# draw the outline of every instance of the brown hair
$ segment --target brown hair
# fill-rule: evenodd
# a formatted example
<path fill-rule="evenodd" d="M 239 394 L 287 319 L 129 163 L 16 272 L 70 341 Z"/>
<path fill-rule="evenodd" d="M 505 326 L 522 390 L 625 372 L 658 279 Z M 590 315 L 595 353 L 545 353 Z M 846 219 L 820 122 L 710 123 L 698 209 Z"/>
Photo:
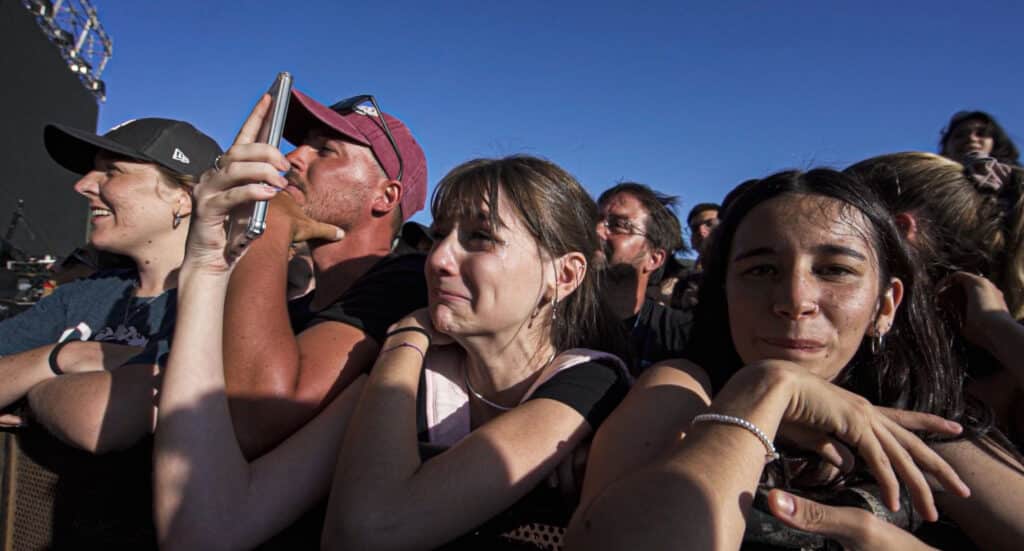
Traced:
<path fill-rule="evenodd" d="M 978 188 L 965 173 L 961 163 L 931 153 L 909 152 L 879 156 L 862 161 L 848 168 L 847 173 L 857 176 L 877 190 L 895 214 L 903 212 L 914 214 L 917 225 L 916 247 L 928 264 L 928 270 L 933 280 L 938 281 L 955 271 L 978 273 L 993 281 L 1004 293 L 1011 312 L 1017 319 L 1024 318 L 1024 204 L 1020 191 L 1024 173 L 1015 168 L 1010 183 L 999 192 Z"/>
<path fill-rule="evenodd" d="M 611 313 L 600 299 L 600 279 L 595 272 L 593 258 L 600 245 L 596 231 L 598 213 L 596 205 L 585 190 L 570 174 L 550 161 L 526 155 L 515 155 L 498 159 L 477 159 L 466 162 L 453 169 L 437 185 L 431 203 L 431 212 L 436 224 L 445 225 L 448 221 L 478 216 L 484 204 L 488 207 L 491 227 L 500 227 L 502 223 L 499 217 L 499 191 L 503 191 L 510 206 L 536 241 L 540 251 L 554 258 L 572 252 L 579 252 L 587 259 L 587 269 L 582 281 L 574 293 L 560 302 L 558 315 L 550 328 L 551 341 L 559 351 L 582 346 L 616 353 L 625 358 L 624 339 Z"/>

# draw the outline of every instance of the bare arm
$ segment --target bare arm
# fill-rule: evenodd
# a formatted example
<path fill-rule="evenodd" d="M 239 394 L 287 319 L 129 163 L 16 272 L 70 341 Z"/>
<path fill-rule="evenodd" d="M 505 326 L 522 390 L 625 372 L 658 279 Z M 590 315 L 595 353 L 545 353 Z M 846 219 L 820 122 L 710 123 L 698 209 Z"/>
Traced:
<path fill-rule="evenodd" d="M 678 359 L 654 365 L 647 369 L 634 385 L 622 403 L 601 426 L 592 443 L 579 507 L 584 510 L 591 500 L 611 483 L 646 465 L 679 440 L 687 431 L 691 418 L 706 410 L 710 400 L 710 384 L 703 370 L 689 362 Z"/>
<path fill-rule="evenodd" d="M 378 349 L 377 344 L 357 328 L 336 322 L 326 322 L 313 327 L 296 337 L 289 322 L 286 292 L 288 249 L 297 234 L 308 231 L 297 226 L 294 204 L 282 207 L 281 203 L 290 199 L 283 197 L 270 203 L 266 233 L 253 243 L 233 271 L 225 305 L 225 326 L 224 361 L 233 422 L 242 448 L 247 457 L 256 457 L 279 443 L 310 419 L 338 392 L 371 366 Z"/>
<path fill-rule="evenodd" d="M 267 198 L 272 191 L 259 185 L 244 185 L 256 181 L 278 182 L 281 178 L 271 166 L 254 162 L 221 171 L 208 172 L 196 190 L 196 212 L 179 281 L 179 307 L 174 339 L 160 397 L 159 420 L 156 431 L 154 461 L 154 505 L 159 543 L 166 548 L 199 549 L 252 548 L 286 526 L 326 492 L 339 445 L 351 408 L 362 386 L 360 382 L 353 383 L 318 416 L 282 444 L 250 464 L 243 455 L 234 433 L 225 387 L 223 352 L 224 303 L 231 269 L 230 260 L 224 258 L 223 216 L 235 205 L 247 200 Z M 270 102 L 265 96 L 244 126 L 232 150 L 249 149 L 245 154 L 271 162 L 281 154 L 266 146 L 250 145 Z"/>
<path fill-rule="evenodd" d="M 0 408 L 5 407 L 25 396 L 32 388 L 41 383 L 58 377 L 49 366 L 49 358 L 51 353 L 58 344 L 54 343 L 8 356 L 0 357 L 0 381 L 4 382 L 0 387 Z M 139 353 L 141 348 L 107 343 L 73 341 L 63 346 L 56 359 L 60 369 L 66 373 L 76 373 L 112 369 Z"/>
<path fill-rule="evenodd" d="M 1024 536 L 1024 491 L 1024 467 L 1018 459 L 988 439 L 979 441 L 964 440 L 934 445 L 935 450 L 959 472 L 972 491 L 970 497 L 965 498 L 950 494 L 937 494 L 940 508 L 953 519 L 981 549 L 1018 549 Z"/>
<path fill-rule="evenodd" d="M 1013 318 L 1008 309 L 1002 291 L 986 278 L 964 272 L 958 272 L 949 278 L 964 289 L 966 297 L 965 318 L 962 332 L 967 339 L 984 348 L 996 358 L 1004 368 L 1012 374 L 1018 387 L 1024 388 L 1024 364 L 1021 360 L 1024 356 L 1024 327 Z"/>
<path fill-rule="evenodd" d="M 740 545 L 752 497 L 765 462 L 765 446 L 749 430 L 730 424 L 702 423 L 691 427 L 685 438 L 652 464 L 618 481 L 592 500 L 589 509 L 578 511 L 570 527 L 567 545 L 577 549 L 673 549 L 683 547 L 699 549 L 736 549 Z M 935 474 L 944 486 L 966 496 L 969 492 L 951 468 L 917 438 L 861 398 L 783 362 L 769 361 L 739 371 L 710 405 L 711 412 L 747 419 L 773 440 L 784 421 L 830 434 L 858 451 L 883 489 L 886 505 L 898 508 L 899 485 L 896 474 L 908 486 L 918 510 L 927 518 L 937 518 L 930 490 L 921 470 Z M 909 412 L 907 416 L 933 417 Z"/>
<path fill-rule="evenodd" d="M 343 445 L 331 495 L 322 544 L 324 548 L 432 549 L 465 533 L 509 507 L 543 480 L 592 430 L 580 414 L 567 405 L 548 399 L 531 400 L 488 422 L 444 452 L 423 463 L 419 457 L 416 429 L 416 396 L 423 358 L 410 347 L 390 348 L 407 341 L 423 348 L 427 339 L 416 333 L 403 332 L 388 339 L 364 390 Z"/>

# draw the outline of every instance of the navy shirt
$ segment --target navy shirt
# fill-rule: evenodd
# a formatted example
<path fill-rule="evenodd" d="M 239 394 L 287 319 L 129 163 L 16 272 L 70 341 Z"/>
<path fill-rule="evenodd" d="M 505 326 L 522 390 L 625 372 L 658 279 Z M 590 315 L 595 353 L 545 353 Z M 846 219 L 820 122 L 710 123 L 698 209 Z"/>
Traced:
<path fill-rule="evenodd" d="M 27 311 L 0 323 L 0 356 L 9 355 L 68 340 L 97 341 L 143 347 L 145 351 L 126 363 L 152 363 L 168 354 L 176 312 L 176 290 L 171 290 L 155 297 L 134 297 L 138 279 L 135 271 L 122 271 L 100 273 L 88 278 L 62 285 Z"/>

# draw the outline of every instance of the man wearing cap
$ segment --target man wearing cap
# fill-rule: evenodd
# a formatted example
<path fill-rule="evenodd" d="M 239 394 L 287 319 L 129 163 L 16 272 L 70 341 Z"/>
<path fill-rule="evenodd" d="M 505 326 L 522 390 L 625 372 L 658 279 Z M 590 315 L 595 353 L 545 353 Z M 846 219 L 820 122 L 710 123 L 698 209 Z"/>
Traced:
<path fill-rule="evenodd" d="M 132 260 L 132 269 L 99 273 L 89 278 L 62 285 L 29 310 L 0 324 L 0 407 L 5 407 L 27 394 L 34 417 L 63 439 L 95 452 L 131 444 L 151 426 L 153 365 L 167 352 L 175 315 L 176 275 L 182 261 L 192 208 L 191 187 L 221 152 L 216 142 L 186 122 L 155 118 L 127 121 L 103 135 L 60 125 L 47 125 L 43 137 L 50 156 L 65 168 L 82 176 L 73 187 L 89 201 L 91 226 L 90 243 L 97 250 L 121 255 Z M 110 389 L 116 386 L 118 405 L 134 413 L 126 416 L 106 416 Z"/>
<path fill-rule="evenodd" d="M 427 303 L 422 254 L 401 254 L 392 249 L 403 222 L 423 207 L 427 192 L 425 155 L 407 127 L 398 119 L 379 110 L 374 97 L 360 96 L 327 107 L 294 89 L 283 136 L 298 147 L 288 154 L 287 188 L 271 201 L 266 232 L 251 245 L 232 273 L 225 306 L 224 362 L 226 382 L 237 437 L 247 456 L 258 457 L 312 418 L 318 410 L 374 362 L 389 325 Z M 309 238 L 316 276 L 315 291 L 288 305 L 285 292 L 289 243 Z M 237 145 L 218 162 L 221 171 L 232 176 L 235 162 L 245 158 Z M 340 228 L 345 238 L 333 242 L 335 228 Z"/>

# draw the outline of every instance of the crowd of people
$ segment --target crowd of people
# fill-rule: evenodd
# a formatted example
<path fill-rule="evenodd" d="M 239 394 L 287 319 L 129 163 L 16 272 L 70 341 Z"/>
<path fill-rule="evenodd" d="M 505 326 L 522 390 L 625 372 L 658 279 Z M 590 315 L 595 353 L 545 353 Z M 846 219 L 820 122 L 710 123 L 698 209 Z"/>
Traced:
<path fill-rule="evenodd" d="M 1024 534 L 1024 372 L 1017 363 L 1024 339 L 1024 175 L 1014 143 L 991 115 L 978 111 L 956 113 L 942 133 L 938 154 L 915 152 L 881 155 L 844 168 L 785 171 L 744 181 L 715 203 L 696 204 L 680 224 L 676 199 L 637 182 L 618 182 L 594 199 L 573 176 L 549 160 L 525 155 L 466 161 L 440 178 L 430 202 L 431 228 L 408 221 L 427 204 L 426 158 L 409 127 L 364 95 L 326 105 L 295 89 L 283 135 L 297 147 L 287 154 L 256 140 L 272 100 L 260 99 L 226 151 L 186 121 L 135 119 L 101 135 L 57 125 L 45 128 L 45 147 L 58 163 L 82 176 L 74 188 L 90 203 L 91 248 L 125 258 L 121 266 L 63 284 L 31 310 L 0 323 L 0 420 L 10 426 L 33 424 L 68 444 L 98 454 L 150 445 L 152 545 L 169 548 L 490 549 L 731 549 L 847 547 L 853 549 L 1014 548 Z M 267 230 L 238 256 L 229 246 L 225 220 L 259 200 L 268 200 Z"/>

